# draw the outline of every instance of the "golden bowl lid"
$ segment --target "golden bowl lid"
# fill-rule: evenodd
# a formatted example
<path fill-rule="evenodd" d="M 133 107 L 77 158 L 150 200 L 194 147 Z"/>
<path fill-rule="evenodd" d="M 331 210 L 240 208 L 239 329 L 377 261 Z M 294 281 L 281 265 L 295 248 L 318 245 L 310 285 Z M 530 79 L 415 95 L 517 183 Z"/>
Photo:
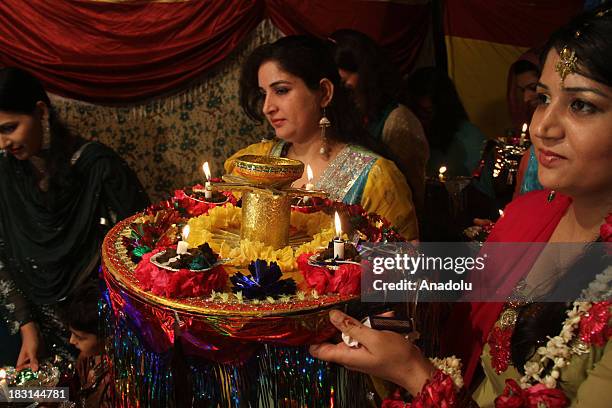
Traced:
<path fill-rule="evenodd" d="M 275 184 L 284 183 L 289 184 L 302 176 L 304 169 L 304 165 L 301 161 L 297 160 L 279 157 L 258 155 L 242 155 L 237 158 L 234 163 L 235 167 L 235 172 L 241 176 L 257 184 Z"/>

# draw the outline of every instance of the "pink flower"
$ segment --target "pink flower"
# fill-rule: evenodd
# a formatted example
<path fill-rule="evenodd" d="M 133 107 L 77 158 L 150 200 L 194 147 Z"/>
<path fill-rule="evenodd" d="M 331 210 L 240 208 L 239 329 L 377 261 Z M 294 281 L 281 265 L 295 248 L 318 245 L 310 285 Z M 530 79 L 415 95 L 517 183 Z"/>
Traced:
<path fill-rule="evenodd" d="M 589 310 L 587 315 L 582 316 L 579 325 L 579 338 L 588 345 L 593 344 L 597 346 L 604 346 L 607 341 L 612 335 L 612 327 L 609 326 L 610 312 L 609 307 L 610 309 L 611 302 L 607 301 L 594 303 Z"/>

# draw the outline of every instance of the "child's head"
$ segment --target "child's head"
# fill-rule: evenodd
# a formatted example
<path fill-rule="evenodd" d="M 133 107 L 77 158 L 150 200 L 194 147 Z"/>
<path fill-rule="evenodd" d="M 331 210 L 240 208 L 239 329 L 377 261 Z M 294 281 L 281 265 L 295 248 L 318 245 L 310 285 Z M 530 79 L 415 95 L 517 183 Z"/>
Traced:
<path fill-rule="evenodd" d="M 66 323 L 71 331 L 70 343 L 80 350 L 82 357 L 88 357 L 99 353 L 103 351 L 103 342 L 99 336 L 98 313 L 98 301 L 101 295 L 97 285 L 92 283 L 83 286 L 76 290 L 66 312 Z"/>

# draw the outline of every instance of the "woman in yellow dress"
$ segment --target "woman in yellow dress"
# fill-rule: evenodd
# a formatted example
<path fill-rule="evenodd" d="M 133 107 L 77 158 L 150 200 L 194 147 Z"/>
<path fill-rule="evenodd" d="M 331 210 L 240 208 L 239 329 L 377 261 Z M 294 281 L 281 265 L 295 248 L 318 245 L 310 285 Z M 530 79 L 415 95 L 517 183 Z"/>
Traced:
<path fill-rule="evenodd" d="M 249 56 L 242 70 L 240 82 L 240 102 L 247 115 L 253 119 L 261 121 L 264 117 L 274 128 L 276 138 L 249 146 L 237 152 L 225 162 L 226 173 L 232 173 L 236 157 L 246 154 L 281 156 L 302 161 L 312 167 L 314 177 L 313 182 L 316 189 L 326 191 L 331 199 L 350 204 L 361 204 L 368 212 L 374 212 L 388 219 L 407 240 L 418 239 L 417 221 L 412 200 L 412 193 L 403 175 L 393 163 L 370 149 L 367 133 L 361 125 L 357 111 L 347 91 L 342 87 L 329 45 L 311 36 L 287 36 L 273 43 L 260 46 Z M 293 184 L 301 188 L 308 180 L 305 175 Z"/>

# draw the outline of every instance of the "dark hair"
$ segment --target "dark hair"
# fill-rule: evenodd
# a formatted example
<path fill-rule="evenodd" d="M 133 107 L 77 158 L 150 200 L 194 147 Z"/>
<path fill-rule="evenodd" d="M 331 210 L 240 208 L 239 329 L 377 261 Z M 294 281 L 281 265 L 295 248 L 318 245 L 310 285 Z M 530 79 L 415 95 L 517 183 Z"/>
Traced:
<path fill-rule="evenodd" d="M 397 101 L 401 82 L 400 75 L 383 50 L 373 39 L 361 32 L 348 29 L 342 29 L 335 32 L 329 36 L 335 42 L 334 57 L 338 68 L 358 74 L 359 78 L 355 91 L 363 114 L 367 116 L 369 121 L 376 121 L 388 105 Z"/>
<path fill-rule="evenodd" d="M 250 54 L 241 70 L 239 99 L 242 107 L 246 114 L 252 119 L 262 122 L 263 118 L 261 110 L 262 97 L 258 83 L 258 72 L 261 65 L 266 62 L 271 61 L 277 62 L 283 70 L 302 79 L 308 88 L 312 90 L 318 90 L 322 79 L 327 78 L 334 85 L 334 95 L 325 112 L 331 123 L 329 137 L 340 142 L 351 142 L 371 147 L 365 130 L 362 125 L 354 103 L 347 89 L 341 85 L 340 78 L 331 53 L 331 44 L 312 36 L 301 35 L 283 37 L 275 42 L 262 45 L 257 48 Z"/>
<path fill-rule="evenodd" d="M 52 184 L 65 174 L 69 167 L 69 160 L 75 149 L 76 140 L 70 133 L 65 125 L 60 121 L 55 112 L 47 94 L 38 79 L 26 71 L 15 67 L 0 68 L 0 111 L 30 115 L 35 114 L 37 102 L 41 101 L 47 105 L 49 112 L 49 127 L 51 135 L 50 146 L 47 157 L 47 169 L 50 174 Z"/>
<path fill-rule="evenodd" d="M 516 62 L 512 65 L 512 68 L 514 75 L 518 75 L 522 74 L 526 72 L 533 72 L 537 74 L 535 75 L 539 75 L 540 73 L 539 69 L 536 65 L 529 61 L 524 59 Z"/>
<path fill-rule="evenodd" d="M 101 293 L 99 288 L 97 282 L 89 282 L 76 289 L 69 302 L 63 311 L 64 319 L 67 326 L 77 330 L 92 334 L 99 335 L 100 331 L 99 326 L 98 302 L 101 298 Z"/>
<path fill-rule="evenodd" d="M 452 141 L 455 134 L 463 122 L 469 120 L 466 112 L 454 84 L 445 71 L 434 67 L 425 67 L 414 72 L 407 81 L 408 105 L 418 117 L 420 109 L 417 101 L 424 97 L 431 98 L 433 109 L 433 116 L 429 128 L 425 130 L 430 146 L 434 149 L 445 152 Z"/>
<path fill-rule="evenodd" d="M 584 13 L 575 18 L 571 22 L 554 32 L 544 47 L 540 58 L 542 67 L 550 50 L 554 49 L 560 53 L 565 46 L 571 51 L 575 52 L 578 66 L 577 73 L 608 86 L 612 86 L 612 44 L 610 40 L 612 36 L 612 2 L 608 1 L 592 11 Z"/>

